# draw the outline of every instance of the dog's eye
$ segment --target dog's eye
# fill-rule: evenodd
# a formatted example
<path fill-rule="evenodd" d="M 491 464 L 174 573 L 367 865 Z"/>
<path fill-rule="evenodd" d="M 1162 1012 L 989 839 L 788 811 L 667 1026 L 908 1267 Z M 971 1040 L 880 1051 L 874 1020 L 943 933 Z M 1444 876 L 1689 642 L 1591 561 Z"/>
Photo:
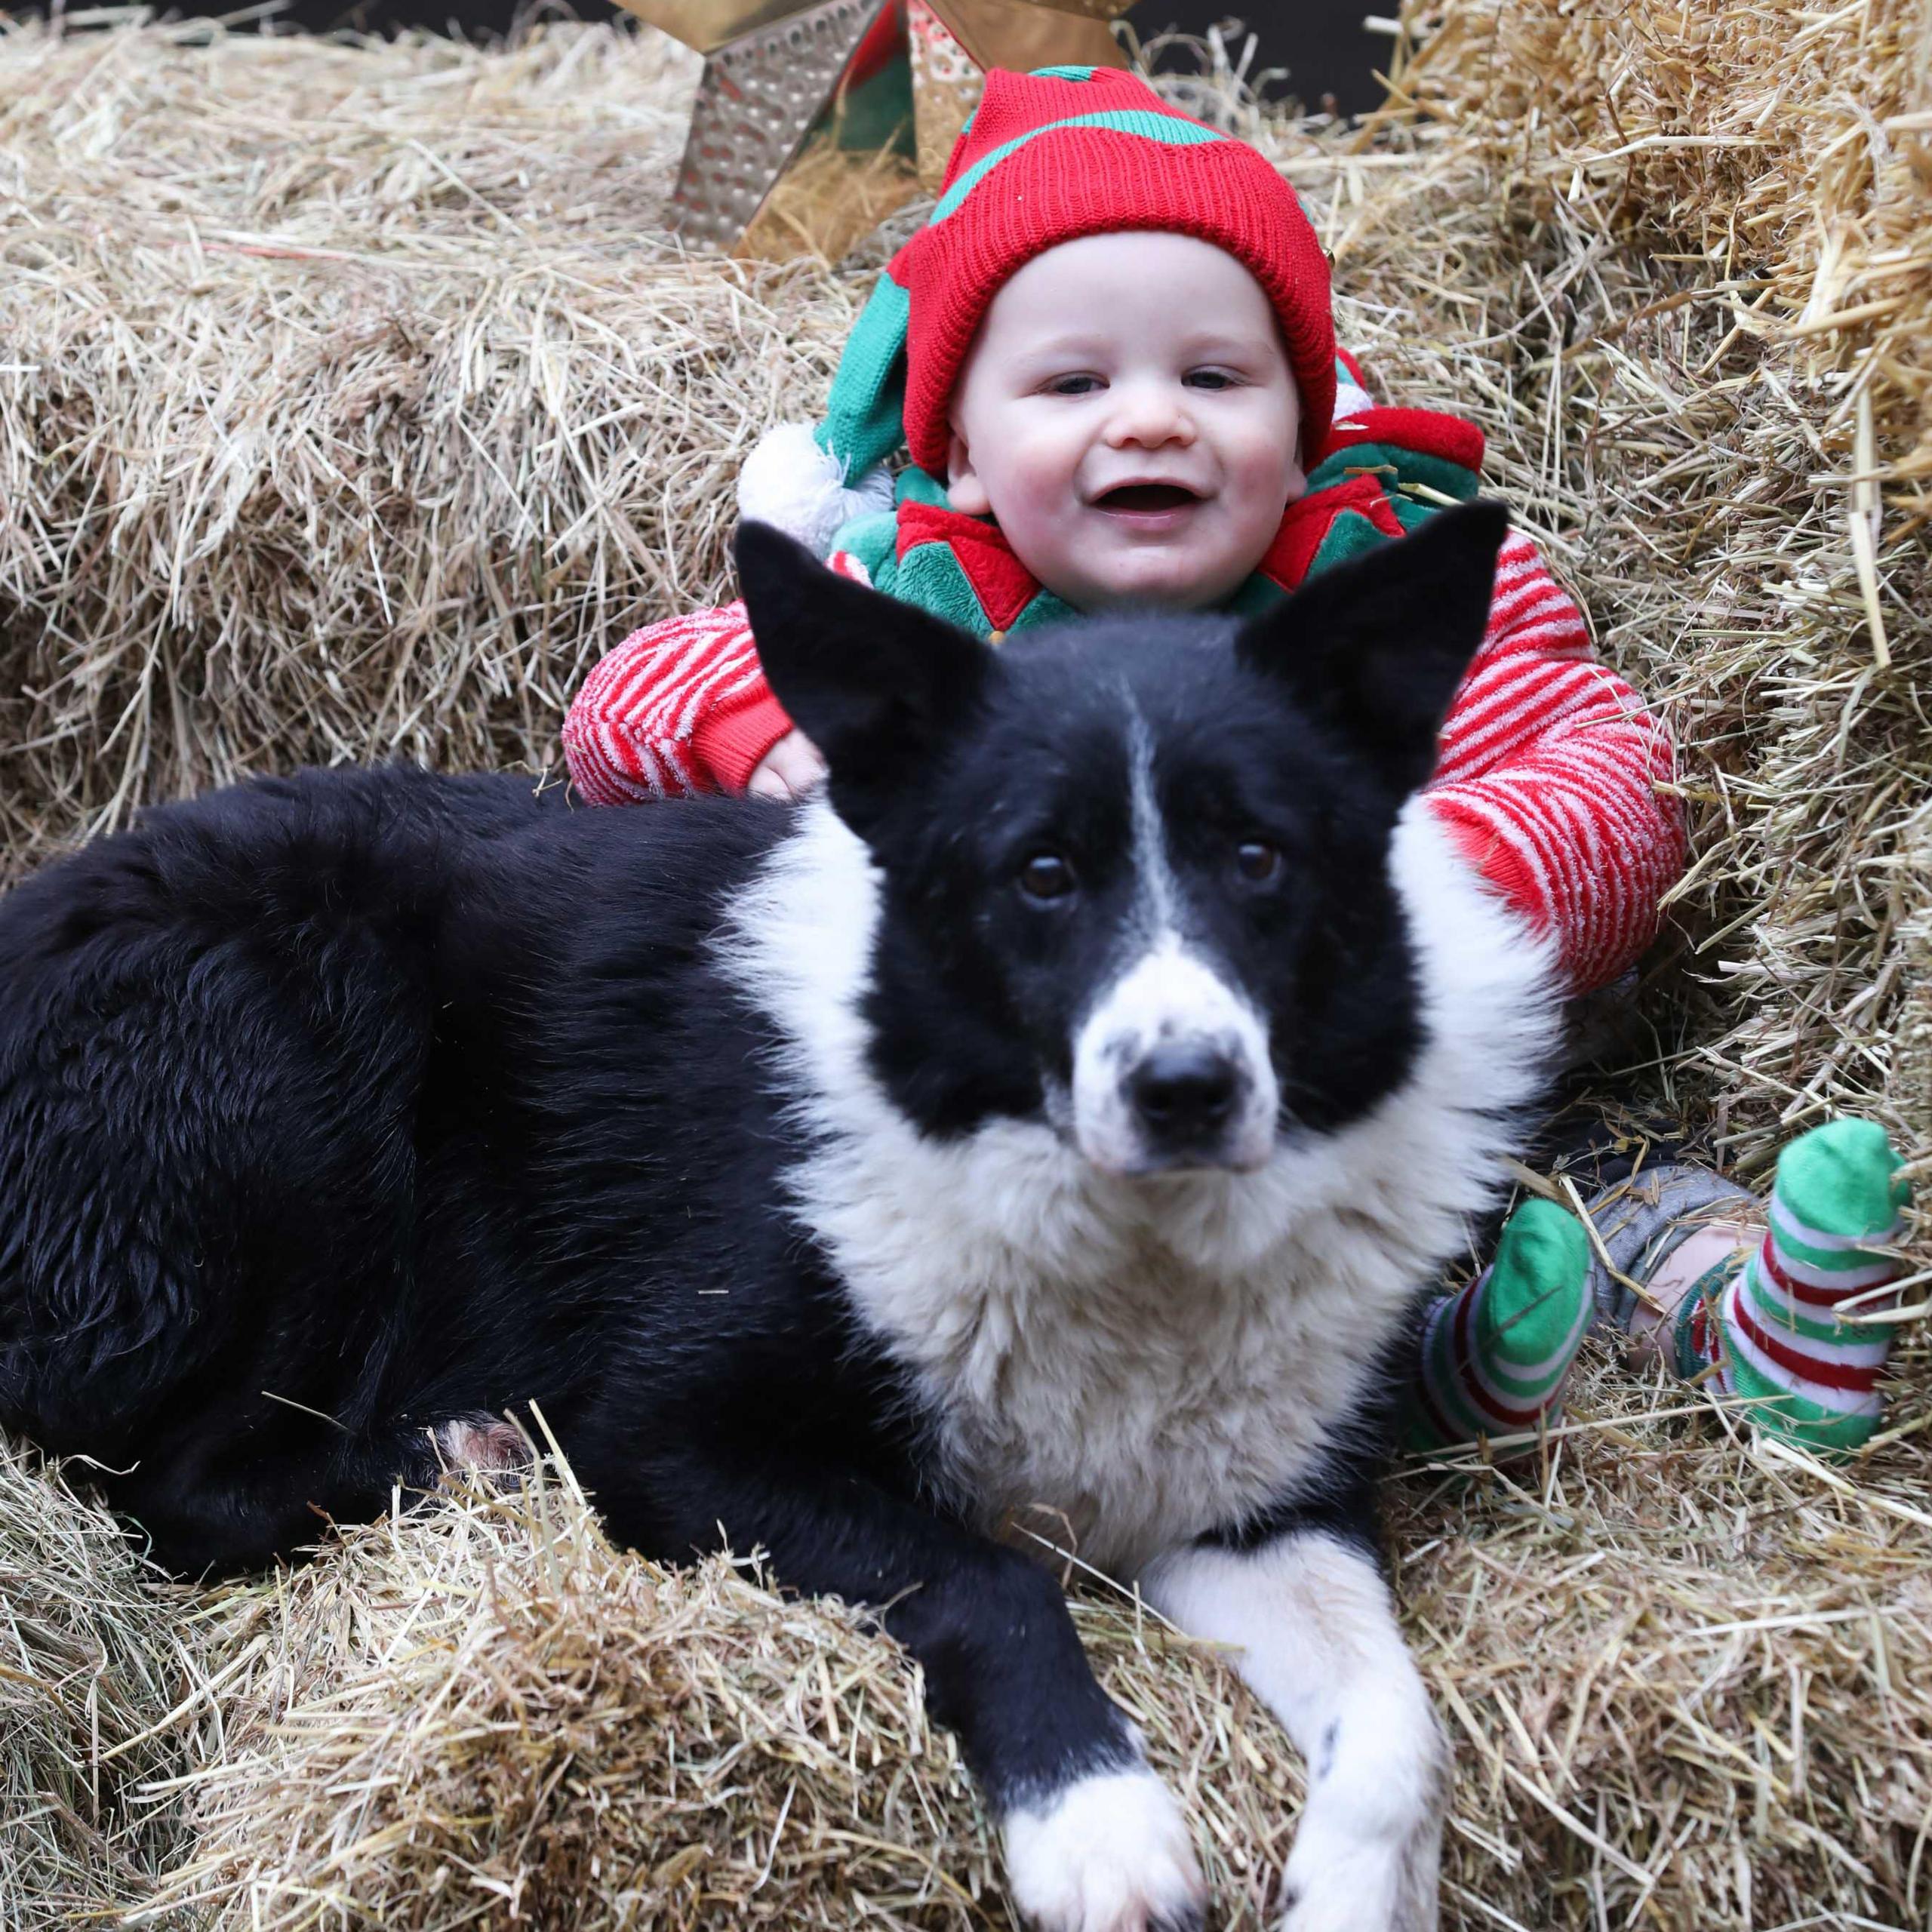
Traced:
<path fill-rule="evenodd" d="M 1282 863 L 1281 854 L 1276 847 L 1261 841 L 1248 841 L 1239 845 L 1235 854 L 1237 869 L 1243 880 L 1256 884 L 1269 883 L 1278 875 Z"/>
<path fill-rule="evenodd" d="M 1043 902 L 1062 899 L 1074 891 L 1075 880 L 1072 869 L 1063 859 L 1052 853 L 1039 853 L 1026 860 L 1018 877 L 1022 891 L 1030 899 Z"/>

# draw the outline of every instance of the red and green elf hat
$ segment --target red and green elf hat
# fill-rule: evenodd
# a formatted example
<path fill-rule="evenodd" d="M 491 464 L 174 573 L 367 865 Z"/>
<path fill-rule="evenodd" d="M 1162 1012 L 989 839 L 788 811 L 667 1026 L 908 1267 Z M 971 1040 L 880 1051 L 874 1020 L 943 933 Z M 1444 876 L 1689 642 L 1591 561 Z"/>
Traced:
<path fill-rule="evenodd" d="M 878 469 L 903 444 L 919 468 L 943 476 L 948 448 L 947 409 L 956 379 L 988 306 L 1001 284 L 1032 257 L 1079 236 L 1140 229 L 1186 233 L 1224 250 L 1247 268 L 1273 302 L 1300 396 L 1306 460 L 1316 460 L 1327 438 L 1336 397 L 1335 357 L 1327 260 L 1294 192 L 1257 149 L 1168 106 L 1138 77 L 1116 69 L 1060 66 L 1025 74 L 990 70 L 982 100 L 955 146 L 931 218 L 894 257 L 853 330 L 834 380 L 825 420 L 814 430 L 782 425 L 755 448 L 740 479 L 743 513 L 780 524 L 823 551 L 851 515 L 890 506 L 890 491 Z"/>

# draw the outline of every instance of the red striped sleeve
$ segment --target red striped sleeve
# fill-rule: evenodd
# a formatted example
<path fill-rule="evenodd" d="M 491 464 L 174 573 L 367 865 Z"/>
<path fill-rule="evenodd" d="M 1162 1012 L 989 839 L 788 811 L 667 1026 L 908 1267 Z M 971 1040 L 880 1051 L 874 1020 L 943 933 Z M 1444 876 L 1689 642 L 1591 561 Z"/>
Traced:
<path fill-rule="evenodd" d="M 569 709 L 561 732 L 567 765 L 580 795 L 593 805 L 625 804 L 696 792 L 743 792 L 761 761 L 793 726 L 764 678 L 742 601 L 648 625 L 626 638 L 597 663 Z M 829 560 L 832 570 L 865 583 L 870 580 L 858 558 L 840 551 Z"/>
<path fill-rule="evenodd" d="M 561 731 L 567 763 L 580 795 L 591 804 L 617 804 L 695 792 L 743 790 L 759 761 L 792 726 L 764 679 L 741 602 L 647 626 L 626 638 L 598 662 L 573 702 Z"/>
<path fill-rule="evenodd" d="M 1500 555 L 1488 630 L 1446 721 L 1431 802 L 1478 867 L 1538 930 L 1555 933 L 1561 965 L 1574 991 L 1585 991 L 1617 977 L 1655 937 L 1663 895 L 1682 872 L 1684 838 L 1674 792 L 1672 746 L 1661 724 L 1625 682 L 1595 661 L 1582 614 L 1548 572 L 1528 538 L 1515 534 Z"/>

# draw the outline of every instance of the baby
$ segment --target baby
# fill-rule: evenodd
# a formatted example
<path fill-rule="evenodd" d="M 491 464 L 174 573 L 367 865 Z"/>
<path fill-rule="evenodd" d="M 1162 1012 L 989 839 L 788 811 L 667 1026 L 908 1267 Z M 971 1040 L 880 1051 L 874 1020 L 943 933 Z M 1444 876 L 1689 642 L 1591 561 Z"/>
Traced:
<path fill-rule="evenodd" d="M 1112 70 L 1053 67 L 1029 75 L 996 72 L 954 153 L 937 209 L 881 276 L 842 358 L 823 424 L 771 432 L 745 466 L 740 507 L 811 541 L 834 568 L 990 638 L 1118 604 L 1257 612 L 1330 563 L 1398 539 L 1443 504 L 1476 494 L 1482 435 L 1456 418 L 1377 405 L 1334 338 L 1327 260 L 1293 192 L 1257 151 L 1170 109 L 1137 78 Z M 1681 1374 L 1751 1400 L 1753 1420 L 1828 1451 L 1855 1449 L 1876 1428 L 1887 1331 L 1840 1321 L 1841 1303 L 1867 1307 L 1897 1271 L 1884 1254 L 1904 1199 L 1895 1155 L 1876 1126 L 1847 1119 L 1815 1128 L 1784 1151 L 1770 1210 L 1717 1177 L 1682 1164 L 1656 1167 L 1586 1203 L 1594 1232 L 1540 1198 L 1512 1216 L 1483 1274 L 1429 1311 L 1411 1410 L 1417 1445 L 1533 1434 L 1555 1419 L 1564 1377 L 1592 1317 L 1616 1322 Z M 1594 660 L 1583 617 L 1519 532 L 1501 552 L 1486 636 L 1446 721 L 1429 799 L 1469 863 L 1552 948 L 1571 991 L 1586 993 L 1623 974 L 1651 940 L 1684 854 L 1667 737 L 1630 688 Z M 598 804 L 714 789 L 794 797 L 823 770 L 765 685 L 740 604 L 640 630 L 598 663 L 568 715 L 563 741 L 579 793 Z M 884 466 L 904 445 L 912 460 L 893 480 Z"/>

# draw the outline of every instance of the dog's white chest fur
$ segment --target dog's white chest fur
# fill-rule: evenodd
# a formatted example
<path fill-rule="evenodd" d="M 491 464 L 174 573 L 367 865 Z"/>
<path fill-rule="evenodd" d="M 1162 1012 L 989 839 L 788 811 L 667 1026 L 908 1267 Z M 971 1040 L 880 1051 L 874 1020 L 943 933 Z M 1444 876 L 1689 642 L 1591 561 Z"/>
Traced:
<path fill-rule="evenodd" d="M 877 894 L 865 849 L 822 803 L 809 811 L 740 912 L 728 955 L 737 980 L 780 1022 L 811 1151 L 790 1177 L 796 1208 L 839 1269 L 865 1321 L 912 1374 L 939 1422 L 946 1479 L 971 1497 L 988 1525 L 1074 1540 L 1081 1559 L 1126 1576 L 1172 1545 L 1261 1509 L 1304 1486 L 1353 1407 L 1411 1299 L 1466 1242 L 1469 1220 L 1493 1198 L 1512 1112 L 1533 1097 L 1554 1024 L 1545 952 L 1469 872 L 1423 806 L 1411 802 L 1392 848 L 1392 872 L 1407 906 L 1422 968 L 1427 1041 L 1402 1088 L 1352 1127 L 1281 1149 L 1260 1171 L 1134 1179 L 1099 1173 L 1046 1124 L 1005 1121 L 948 1143 L 924 1137 L 892 1106 L 868 1072 L 859 998 L 866 982 Z"/>
<path fill-rule="evenodd" d="M 1259 1229 L 1232 1227 L 1221 1177 L 1166 1184 L 1174 1200 L 1148 1201 L 1148 1183 L 1071 1187 L 1044 1199 L 1035 1177 L 1062 1165 L 1060 1144 L 1044 1129 L 981 1137 L 947 1205 L 971 1204 L 967 1214 L 916 1214 L 902 1227 L 888 1196 L 864 1199 L 842 1184 L 860 1176 L 834 1157 L 807 1170 L 814 1217 L 874 1326 L 890 1337 L 944 1417 L 949 1472 L 974 1497 L 988 1527 L 1044 1536 L 1109 1571 L 1130 1575 L 1164 1548 L 1263 1509 L 1294 1487 L 1354 1401 L 1422 1262 L 1398 1215 L 1309 1212 L 1293 1234 L 1247 1253 Z M 1032 1239 L 988 1229 L 976 1208 L 989 1189 L 1011 1205 L 1026 1201 Z"/>

